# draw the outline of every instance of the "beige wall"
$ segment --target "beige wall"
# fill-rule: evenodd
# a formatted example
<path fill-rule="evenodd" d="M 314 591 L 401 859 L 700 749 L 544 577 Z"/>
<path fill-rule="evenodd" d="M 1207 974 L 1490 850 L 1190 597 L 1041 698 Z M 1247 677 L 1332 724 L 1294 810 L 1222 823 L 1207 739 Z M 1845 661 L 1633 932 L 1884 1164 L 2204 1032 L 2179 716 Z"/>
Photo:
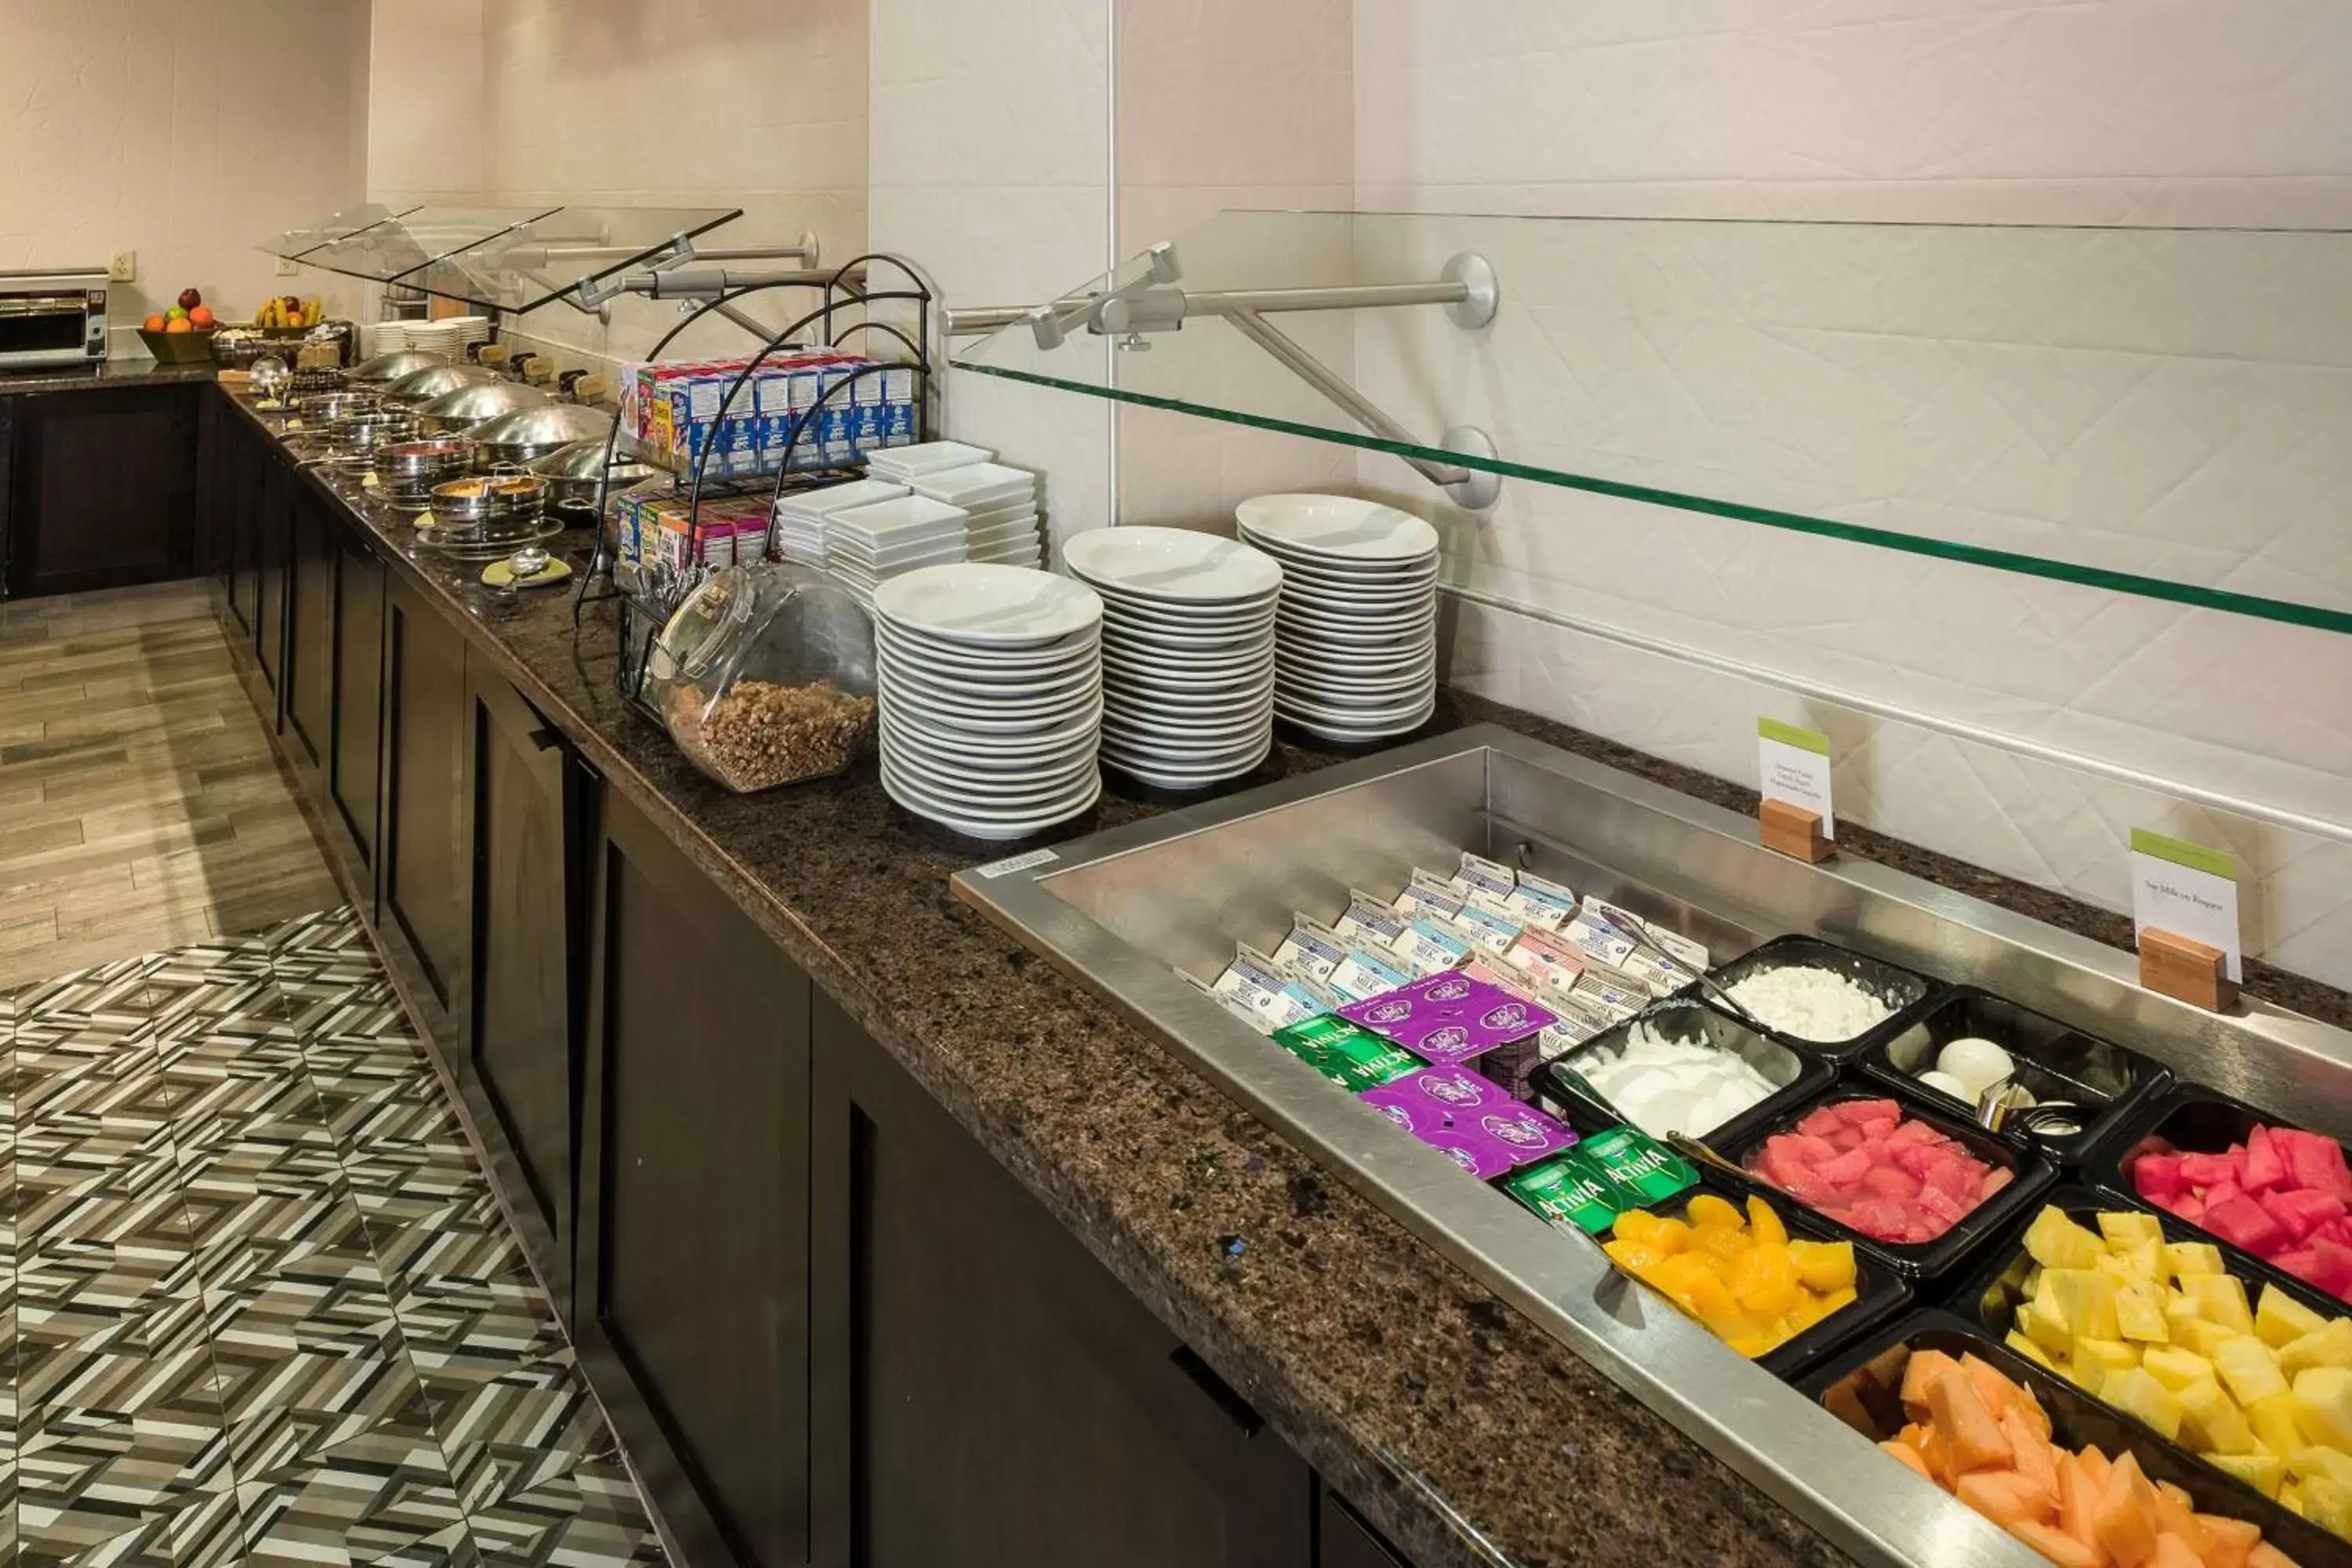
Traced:
<path fill-rule="evenodd" d="M 117 290 L 114 316 L 126 326 L 194 286 L 228 320 L 248 315 L 265 296 L 289 291 L 321 294 L 332 309 L 354 309 L 358 292 L 318 273 L 281 280 L 256 244 L 270 232 L 353 205 L 362 191 L 366 142 L 368 0 L 86 0 L 79 5 L 16 0 L 0 18 L 0 268 L 102 263 L 118 248 L 137 251 L 138 281 Z M 118 338 L 118 352 L 139 353 L 136 338 Z"/>
<path fill-rule="evenodd" d="M 864 248 L 866 230 L 866 0 L 678 0 L 657 7 L 629 0 L 377 0 L 369 184 L 374 200 L 482 198 L 496 204 L 740 206 L 746 216 L 712 235 L 711 245 L 737 247 L 816 235 L 824 256 L 845 260 Z M 587 353 L 633 357 L 676 322 L 675 306 L 619 300 L 610 330 L 559 305 L 531 313 L 520 331 Z M 749 340 L 722 326 L 697 329 L 677 351 L 730 351 Z M 782 304 L 761 311 L 781 325 Z"/>

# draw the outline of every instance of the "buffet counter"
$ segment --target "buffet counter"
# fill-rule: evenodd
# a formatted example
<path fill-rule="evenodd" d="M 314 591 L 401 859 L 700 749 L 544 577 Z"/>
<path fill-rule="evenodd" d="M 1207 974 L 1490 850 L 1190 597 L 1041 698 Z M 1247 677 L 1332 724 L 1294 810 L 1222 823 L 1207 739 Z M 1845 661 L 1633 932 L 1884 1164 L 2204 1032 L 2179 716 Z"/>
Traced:
<path fill-rule="evenodd" d="M 261 419 L 223 390 L 202 479 L 200 563 L 220 581 L 223 620 L 337 865 L 489 1152 L 494 1178 L 669 1531 L 692 1563 L 814 1561 L 920 1561 L 924 1507 L 953 1503 L 972 1453 L 918 1458 L 946 1430 L 901 1431 L 890 1412 L 968 1375 L 1005 1465 L 1076 1466 L 1024 1481 L 1095 1542 L 1160 1540 L 1180 1526 L 1088 1518 L 1125 1498 L 1120 1457 L 1165 1479 L 1161 1442 L 1183 1445 L 1169 1497 L 1216 1504 L 1229 1562 L 1379 1563 L 1376 1534 L 1421 1568 L 1596 1561 L 1775 1565 L 1843 1562 L 1823 1539 L 1208 1083 L 1139 1026 L 951 895 L 950 878 L 1004 853 L 952 837 L 892 805 L 871 770 L 764 795 L 732 796 L 703 779 L 617 691 L 614 616 L 592 607 L 575 628 L 571 590 L 494 595 L 465 567 L 419 552 L 406 527 L 299 473 Z M 1849 827 L 1841 847 L 2108 942 L 2128 942 L 2128 922 Z M 1532 717 L 1446 690 L 1432 732 L 1487 721 L 1735 808 L 1753 795 Z M 1014 1419 L 1002 1406 L 1065 1379 L 1038 1366 L 1114 1342 L 1085 1398 Z M 2352 998 L 2249 964 L 2249 993 L 2349 1025 Z M 1053 836 L 1066 840 L 1167 810 L 1113 784 L 1097 808 Z M 1242 790 L 1345 760 L 1285 739 Z M 1014 1309 L 1045 1282 L 1075 1320 L 1034 1342 Z M 798 1384 L 747 1415 L 740 1386 L 770 1364 Z M 1169 1365 L 1211 1417 L 1155 1402 Z M 536 1040 L 555 1064 L 516 1071 L 511 1039 Z M 757 1337 L 760 1354 L 713 1366 L 739 1328 Z M 940 1366 L 904 1347 L 935 1331 L 950 1338 Z M 1041 1436 L 1036 1427 L 1084 1415 L 1098 1427 Z M 661 1184 L 632 1188 L 632 1172 L 668 1158 Z M 751 1186 L 721 1157 L 757 1149 Z M 1018 1498 L 990 1506 L 996 1526 L 1025 1513 Z M 761 1275 L 763 1249 L 793 1258 Z"/>

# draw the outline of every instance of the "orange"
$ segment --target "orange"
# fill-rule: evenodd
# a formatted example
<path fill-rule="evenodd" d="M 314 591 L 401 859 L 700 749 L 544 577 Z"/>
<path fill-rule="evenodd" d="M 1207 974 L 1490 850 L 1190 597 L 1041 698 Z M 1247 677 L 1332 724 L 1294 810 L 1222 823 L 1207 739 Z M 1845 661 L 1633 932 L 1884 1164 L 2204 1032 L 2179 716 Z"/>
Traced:
<path fill-rule="evenodd" d="M 168 334 L 180 334 L 191 332 L 194 329 L 188 318 L 178 318 L 170 321 L 163 330 Z"/>
<path fill-rule="evenodd" d="M 166 326 L 166 320 L 161 313 L 147 317 L 142 324 L 144 330 L 151 332 L 163 332 Z"/>
<path fill-rule="evenodd" d="M 209 306 L 198 305 L 189 311 L 188 321 L 194 328 L 200 330 L 212 328 L 215 323 L 215 318 Z"/>

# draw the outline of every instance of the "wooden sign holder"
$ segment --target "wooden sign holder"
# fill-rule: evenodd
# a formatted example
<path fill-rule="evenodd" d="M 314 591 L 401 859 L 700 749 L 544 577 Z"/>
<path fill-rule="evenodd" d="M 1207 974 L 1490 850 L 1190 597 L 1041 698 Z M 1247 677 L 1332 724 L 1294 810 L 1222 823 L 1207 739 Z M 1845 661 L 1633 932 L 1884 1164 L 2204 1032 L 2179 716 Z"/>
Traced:
<path fill-rule="evenodd" d="M 1821 862 L 1835 854 L 1835 844 L 1822 832 L 1822 817 L 1816 812 L 1780 800 L 1767 798 L 1759 805 L 1760 843 L 1766 847 L 1807 862 Z"/>
<path fill-rule="evenodd" d="M 2152 926 L 2139 932 L 2140 984 L 2148 989 L 2211 1011 L 2225 1011 L 2236 1002 L 2240 988 L 2225 973 L 2226 955 L 2218 948 Z"/>

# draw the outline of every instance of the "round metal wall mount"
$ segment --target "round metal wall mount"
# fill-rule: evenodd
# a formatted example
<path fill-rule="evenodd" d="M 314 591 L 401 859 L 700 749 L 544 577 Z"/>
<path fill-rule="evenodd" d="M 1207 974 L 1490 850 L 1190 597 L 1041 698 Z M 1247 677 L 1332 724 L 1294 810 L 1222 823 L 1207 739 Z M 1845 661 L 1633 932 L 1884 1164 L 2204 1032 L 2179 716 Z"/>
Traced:
<path fill-rule="evenodd" d="M 1498 500 L 1503 477 L 1486 469 L 1471 468 L 1465 477 L 1444 487 L 1453 502 L 1469 510 L 1483 511 L 1491 509 Z M 1492 440 L 1484 430 L 1475 426 L 1458 426 L 1447 428 L 1441 444 L 1446 450 L 1486 459 L 1496 459 L 1500 454 Z"/>
<path fill-rule="evenodd" d="M 1469 292 L 1465 299 L 1444 307 L 1453 323 L 1466 330 L 1475 330 L 1489 324 L 1499 308 L 1500 282 L 1489 261 L 1476 253 L 1463 252 L 1449 258 L 1440 274 L 1443 280 L 1463 282 Z"/>

